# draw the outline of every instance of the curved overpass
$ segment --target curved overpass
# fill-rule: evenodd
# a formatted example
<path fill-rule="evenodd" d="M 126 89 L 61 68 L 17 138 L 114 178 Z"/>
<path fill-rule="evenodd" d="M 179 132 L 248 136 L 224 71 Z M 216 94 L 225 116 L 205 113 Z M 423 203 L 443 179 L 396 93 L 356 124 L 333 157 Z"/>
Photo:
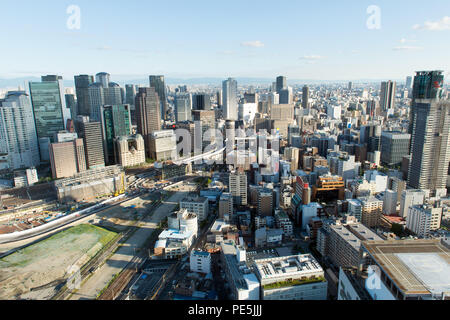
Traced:
<path fill-rule="evenodd" d="M 6 234 L 0 235 L 0 244 L 15 242 L 23 240 L 40 235 L 44 234 L 70 223 L 74 222 L 78 220 L 89 216 L 105 208 L 106 205 L 111 204 L 111 206 L 117 205 L 122 202 L 129 200 L 137 196 L 138 195 L 128 198 L 123 193 L 122 195 L 109 199 L 108 199 L 88 208 L 70 214 L 66 216 L 42 225 L 34 228 L 22 231 Z M 118 203 L 110 204 L 122 199 L 124 199 Z"/>

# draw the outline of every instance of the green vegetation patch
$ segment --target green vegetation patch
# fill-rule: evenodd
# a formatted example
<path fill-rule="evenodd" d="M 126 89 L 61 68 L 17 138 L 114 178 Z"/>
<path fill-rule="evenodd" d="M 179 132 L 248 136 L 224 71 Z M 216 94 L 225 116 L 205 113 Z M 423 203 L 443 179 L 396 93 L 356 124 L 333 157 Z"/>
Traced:
<path fill-rule="evenodd" d="M 314 278 L 304 279 L 305 280 L 298 279 L 287 281 L 278 282 L 270 284 L 263 285 L 263 289 L 268 290 L 286 287 L 295 286 L 306 284 L 316 283 L 325 281 L 325 277 L 312 277 Z"/>
<path fill-rule="evenodd" d="M 103 247 L 115 238 L 116 233 L 99 227 L 87 224 L 82 224 L 60 232 L 48 238 L 37 243 L 17 251 L 10 255 L 0 259 L 0 269 L 11 267 L 24 267 L 37 262 L 48 259 L 58 260 L 58 256 L 72 253 L 76 256 L 80 254 L 87 254 L 95 245 L 99 249 L 100 245 Z"/>

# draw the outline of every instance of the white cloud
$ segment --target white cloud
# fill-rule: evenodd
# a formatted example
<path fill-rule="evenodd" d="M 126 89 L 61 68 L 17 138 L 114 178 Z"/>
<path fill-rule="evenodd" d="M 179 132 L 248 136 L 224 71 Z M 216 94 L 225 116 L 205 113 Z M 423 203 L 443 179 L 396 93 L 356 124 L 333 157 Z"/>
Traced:
<path fill-rule="evenodd" d="M 317 55 L 303 55 L 305 56 L 299 58 L 302 60 L 319 60 L 324 58 L 323 56 Z"/>
<path fill-rule="evenodd" d="M 416 51 L 424 49 L 422 47 L 412 46 L 398 46 L 393 48 L 394 51 Z"/>
<path fill-rule="evenodd" d="M 417 24 L 412 27 L 415 30 L 439 31 L 450 30 L 450 17 L 448 16 L 444 16 L 441 20 L 435 21 L 428 21 L 423 24 L 424 25 Z"/>
<path fill-rule="evenodd" d="M 242 42 L 241 45 L 247 47 L 264 47 L 264 43 L 260 42 L 262 41 L 257 40 L 256 41 L 252 41 Z"/>

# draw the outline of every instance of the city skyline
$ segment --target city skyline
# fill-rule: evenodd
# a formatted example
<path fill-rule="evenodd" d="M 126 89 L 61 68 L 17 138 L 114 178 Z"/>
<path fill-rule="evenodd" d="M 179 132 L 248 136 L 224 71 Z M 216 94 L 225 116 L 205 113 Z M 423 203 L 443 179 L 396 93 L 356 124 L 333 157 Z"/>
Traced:
<path fill-rule="evenodd" d="M 411 70 L 450 70 L 446 54 L 450 45 L 442 40 L 450 29 L 450 21 L 445 12 L 450 12 L 450 3 L 439 0 L 432 6 L 416 1 L 379 2 L 375 4 L 379 10 L 379 29 L 369 29 L 369 24 L 374 11 L 368 10 L 373 3 L 362 1 L 349 7 L 329 1 L 319 4 L 304 2 L 282 2 L 276 6 L 271 1 L 239 3 L 231 0 L 227 6 L 216 2 L 199 1 L 190 3 L 176 1 L 171 3 L 130 1 L 126 7 L 113 3 L 78 1 L 75 5 L 80 9 L 80 29 L 69 29 L 67 23 L 73 12 L 66 13 L 71 4 L 65 0 L 58 4 L 47 2 L 36 4 L 25 1 L 30 10 L 22 13 L 21 21 L 7 16 L 0 23 L 8 32 L 9 46 L 15 50 L 3 50 L 3 61 L 21 61 L 20 67 L 15 64 L 5 63 L 0 78 L 18 78 L 54 74 L 70 79 L 77 74 L 93 74 L 100 70 L 106 70 L 117 79 L 143 78 L 151 74 L 163 74 L 168 78 L 226 78 L 230 77 L 271 78 L 283 73 L 288 79 L 334 80 L 383 79 L 402 79 L 411 74 Z M 12 4 L 6 3 L 6 10 Z"/>

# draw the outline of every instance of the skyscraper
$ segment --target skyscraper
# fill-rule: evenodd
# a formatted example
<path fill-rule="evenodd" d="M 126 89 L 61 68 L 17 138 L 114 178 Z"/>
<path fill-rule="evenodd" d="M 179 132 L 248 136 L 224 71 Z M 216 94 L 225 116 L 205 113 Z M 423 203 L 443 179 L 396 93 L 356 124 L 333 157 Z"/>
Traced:
<path fill-rule="evenodd" d="M 32 104 L 36 130 L 39 146 L 41 158 L 42 162 L 48 160 L 48 143 L 52 141 L 54 134 L 65 129 L 65 125 L 70 117 L 70 110 L 66 108 L 63 83 L 62 77 L 54 75 L 41 76 L 41 82 L 30 82 L 29 87 Z"/>
<path fill-rule="evenodd" d="M 282 90 L 287 88 L 287 84 L 286 77 L 282 76 L 280 76 L 276 78 L 276 92 L 279 94 L 281 90 Z"/>
<path fill-rule="evenodd" d="M 412 132 L 411 145 L 411 158 L 408 175 L 408 185 L 417 189 L 441 190 L 445 188 L 450 158 L 450 101 L 444 100 L 443 91 L 444 76 L 442 71 L 418 72 L 414 78 L 413 97 L 413 102 L 410 113 L 410 131 Z"/>
<path fill-rule="evenodd" d="M 90 115 L 89 91 L 89 85 L 95 82 L 92 75 L 79 75 L 78 76 L 74 76 L 74 80 L 75 84 L 77 101 L 77 115 L 86 115 L 86 116 Z"/>
<path fill-rule="evenodd" d="M 211 108 L 211 98 L 209 94 L 201 93 L 197 94 L 193 94 L 192 97 L 192 110 L 210 110 Z"/>
<path fill-rule="evenodd" d="M 158 95 L 160 104 L 160 114 L 161 120 L 166 120 L 167 118 L 167 110 L 168 112 L 167 105 L 166 92 L 164 76 L 162 75 L 150 75 L 149 78 L 150 83 L 150 87 L 153 87 Z"/>
<path fill-rule="evenodd" d="M 31 167 L 38 166 L 40 161 L 39 154 L 38 143 L 33 116 L 32 108 L 29 96 L 25 92 L 17 91 L 8 92 L 4 100 L 0 100 L 0 152 L 8 154 L 8 164 L 11 169 L 27 168 Z"/>
<path fill-rule="evenodd" d="M 404 86 L 408 89 L 411 89 L 412 85 L 412 78 L 411 76 L 407 76 L 406 81 L 406 85 Z"/>
<path fill-rule="evenodd" d="M 115 139 L 121 136 L 129 136 L 131 133 L 131 123 L 130 106 L 125 104 L 119 105 L 105 105 L 101 107 L 101 114 L 102 134 L 104 147 L 105 159 L 107 164 L 110 165 L 115 163 L 114 140 Z"/>
<path fill-rule="evenodd" d="M 229 192 L 232 194 L 233 198 L 233 203 L 237 205 L 247 205 L 247 176 L 244 172 L 240 172 L 234 171 L 230 173 L 229 178 Z"/>
<path fill-rule="evenodd" d="M 90 115 L 91 120 L 96 121 L 100 121 L 100 110 L 101 106 L 106 105 L 118 105 L 123 103 L 122 92 L 122 88 L 116 83 L 110 81 L 110 75 L 103 72 L 96 74 L 96 82 L 89 85 L 88 92 L 89 93 Z"/>
<path fill-rule="evenodd" d="M 308 108 L 309 98 L 309 87 L 305 85 L 302 90 L 303 93 L 302 98 L 302 107 L 303 109 L 307 109 Z"/>
<path fill-rule="evenodd" d="M 100 122 L 83 122 L 81 125 L 81 130 L 83 135 L 84 141 L 85 153 L 87 165 L 88 169 L 92 169 L 106 166 L 105 165 L 105 162 L 102 137 L 102 127 Z"/>
<path fill-rule="evenodd" d="M 125 97 L 124 102 L 125 104 L 129 104 L 131 109 L 131 115 L 132 125 L 136 125 L 137 122 L 136 118 L 136 114 L 135 99 L 138 88 L 136 85 L 129 84 L 125 84 Z"/>
<path fill-rule="evenodd" d="M 176 122 L 186 121 L 190 121 L 192 118 L 192 113 L 190 99 L 189 94 L 178 94 L 175 98 L 175 116 Z"/>
<path fill-rule="evenodd" d="M 157 131 L 161 130 L 161 123 L 160 106 L 159 97 L 154 87 L 148 88 L 139 88 L 139 92 L 137 94 L 135 99 L 136 113 L 138 133 L 142 135 L 144 139 L 147 156 L 150 157 L 150 137 L 151 133 Z"/>
<path fill-rule="evenodd" d="M 238 120 L 238 112 L 237 89 L 237 81 L 232 78 L 228 78 L 227 80 L 223 81 L 222 88 L 223 86 L 223 115 L 226 120 Z"/>
<path fill-rule="evenodd" d="M 389 81 L 381 83 L 380 104 L 383 111 L 385 111 L 389 109 L 393 109 L 395 105 L 396 85 L 396 83 L 392 81 L 389 80 Z"/>

